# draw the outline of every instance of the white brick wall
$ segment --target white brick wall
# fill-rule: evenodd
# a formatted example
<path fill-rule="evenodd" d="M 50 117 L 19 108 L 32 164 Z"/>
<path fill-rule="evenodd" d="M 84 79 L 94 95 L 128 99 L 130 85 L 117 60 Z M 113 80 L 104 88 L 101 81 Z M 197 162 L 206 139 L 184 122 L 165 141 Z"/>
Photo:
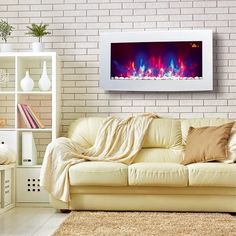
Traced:
<path fill-rule="evenodd" d="M 133 0 L 31 0 L 0 0 L 0 18 L 5 18 L 17 28 L 11 40 L 18 50 L 29 50 L 30 44 L 34 40 L 25 34 L 27 25 L 34 22 L 40 22 L 49 23 L 52 34 L 44 39 L 45 46 L 50 50 L 55 50 L 61 55 L 62 63 L 62 101 L 62 116 L 63 132 L 67 131 L 69 123 L 77 117 L 86 116 L 129 115 L 144 112 L 155 112 L 165 116 L 179 118 L 204 117 L 221 117 L 236 118 L 236 0 L 230 0 Z M 187 29 L 198 28 L 211 28 L 214 32 L 214 92 L 163 93 L 133 92 L 105 92 L 99 88 L 99 33 L 105 31 L 157 30 L 162 29 L 183 28 Z"/>

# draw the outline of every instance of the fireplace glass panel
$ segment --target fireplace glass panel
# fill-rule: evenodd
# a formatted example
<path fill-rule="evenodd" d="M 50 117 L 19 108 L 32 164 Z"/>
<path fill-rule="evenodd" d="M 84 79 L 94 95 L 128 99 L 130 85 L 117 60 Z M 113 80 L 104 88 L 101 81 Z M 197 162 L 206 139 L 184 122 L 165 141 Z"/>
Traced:
<path fill-rule="evenodd" d="M 202 80 L 203 76 L 202 49 L 202 41 L 173 41 L 171 42 L 133 42 L 111 43 L 110 79 L 113 80 Z"/>

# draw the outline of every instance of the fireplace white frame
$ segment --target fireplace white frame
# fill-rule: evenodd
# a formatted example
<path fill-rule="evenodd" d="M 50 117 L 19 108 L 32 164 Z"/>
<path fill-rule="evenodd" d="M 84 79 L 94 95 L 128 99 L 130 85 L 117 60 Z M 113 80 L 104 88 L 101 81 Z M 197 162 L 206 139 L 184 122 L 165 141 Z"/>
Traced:
<path fill-rule="evenodd" d="M 100 86 L 105 90 L 115 90 L 138 91 L 208 91 L 213 90 L 213 49 L 212 30 L 172 30 L 170 31 L 154 31 L 132 32 L 105 32 L 100 35 Z M 173 41 L 202 41 L 202 65 L 203 79 L 199 80 L 111 80 L 110 77 L 111 43 L 132 42 L 171 42 Z"/>

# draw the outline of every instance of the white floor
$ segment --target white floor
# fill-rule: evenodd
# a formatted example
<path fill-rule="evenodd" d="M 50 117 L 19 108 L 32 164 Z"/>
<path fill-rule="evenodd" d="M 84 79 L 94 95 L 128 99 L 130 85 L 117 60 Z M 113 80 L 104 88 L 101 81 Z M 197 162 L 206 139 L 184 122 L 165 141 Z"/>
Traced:
<path fill-rule="evenodd" d="M 8 211 L 0 216 L 0 236 L 11 236 L 15 235 L 20 236 L 20 235 L 25 236 L 48 236 L 52 234 L 64 220 L 67 217 L 68 213 L 56 213 L 55 209 L 49 208 L 35 208 L 17 207 Z"/>

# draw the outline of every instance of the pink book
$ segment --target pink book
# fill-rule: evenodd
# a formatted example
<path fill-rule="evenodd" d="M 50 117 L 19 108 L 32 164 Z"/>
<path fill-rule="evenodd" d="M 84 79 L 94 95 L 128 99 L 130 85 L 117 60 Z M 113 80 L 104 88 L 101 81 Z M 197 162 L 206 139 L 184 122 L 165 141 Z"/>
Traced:
<path fill-rule="evenodd" d="M 31 126 L 29 122 L 23 109 L 22 104 L 19 104 L 17 105 L 22 117 L 27 128 L 31 128 Z"/>
<path fill-rule="evenodd" d="M 31 127 L 35 129 L 39 128 L 28 112 L 27 107 L 27 105 L 26 104 L 22 104 L 22 107 L 24 112 L 26 116 L 28 121 L 29 121 Z"/>

